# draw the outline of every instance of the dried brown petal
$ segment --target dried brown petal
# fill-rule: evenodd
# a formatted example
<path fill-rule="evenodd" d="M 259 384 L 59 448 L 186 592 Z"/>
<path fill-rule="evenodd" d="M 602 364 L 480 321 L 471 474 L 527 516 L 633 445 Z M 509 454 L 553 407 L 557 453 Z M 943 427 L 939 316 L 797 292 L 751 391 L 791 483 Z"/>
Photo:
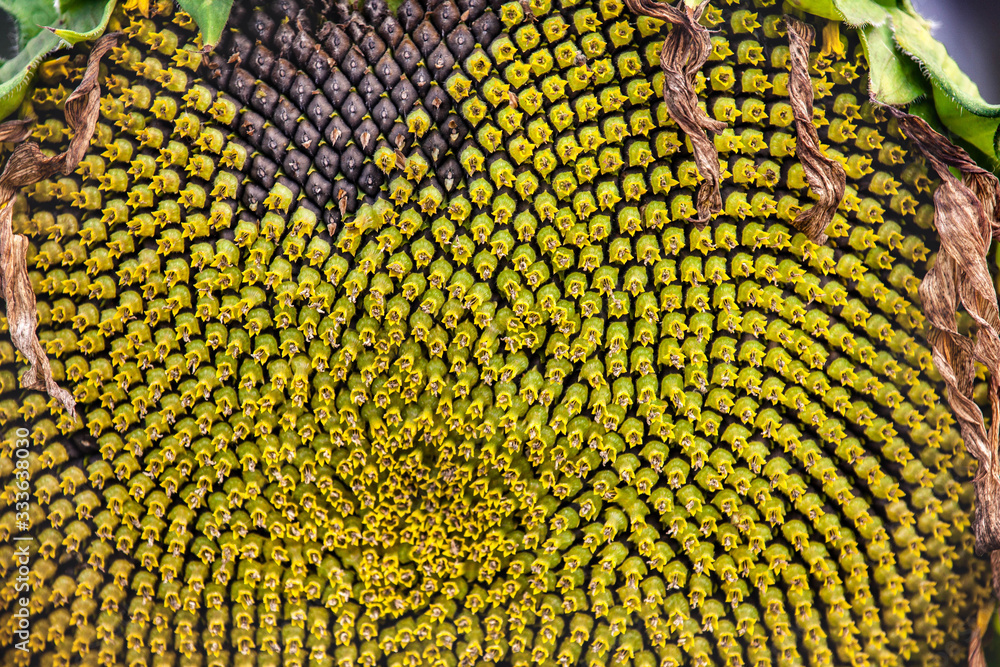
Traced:
<path fill-rule="evenodd" d="M 21 380 L 26 388 L 43 390 L 62 404 L 71 417 L 75 419 L 75 401 L 70 392 L 62 388 L 54 381 L 48 359 L 37 337 L 36 301 L 27 272 L 26 255 L 29 241 L 22 235 L 14 234 L 12 228 L 13 201 L 18 189 L 57 174 L 69 175 L 76 167 L 86 151 L 93 133 L 99 112 L 100 90 L 98 79 L 100 59 L 117 44 L 122 33 L 111 33 L 98 40 L 90 55 L 83 79 L 65 103 L 65 119 L 74 133 L 66 152 L 53 156 L 45 156 L 35 142 L 19 144 L 0 174 L 0 289 L 6 304 L 6 313 L 12 341 L 31 365 Z M 23 141 L 30 134 L 30 121 L 13 121 L 0 125 L 0 141 Z"/>
<path fill-rule="evenodd" d="M 20 142 L 26 140 L 30 135 L 35 119 L 33 118 L 8 121 L 0 125 L 0 142 Z"/>
<path fill-rule="evenodd" d="M 819 199 L 813 206 L 800 213 L 793 222 L 794 226 L 803 232 L 815 243 L 824 244 L 828 238 L 825 231 L 844 195 L 846 183 L 846 173 L 841 165 L 821 152 L 817 131 L 813 123 L 813 89 L 809 74 L 809 48 L 814 36 L 814 30 L 811 26 L 786 15 L 785 19 L 789 40 L 791 67 L 788 88 L 797 131 L 797 153 L 804 170 L 805 178 Z"/>
<path fill-rule="evenodd" d="M 933 265 L 920 285 L 919 294 L 932 331 L 928 337 L 932 345 L 934 363 L 946 384 L 948 400 L 958 422 L 967 448 L 979 462 L 979 472 L 975 481 L 976 509 L 974 524 L 977 554 L 985 555 L 1000 547 L 1000 463 L 997 456 L 1000 437 L 1000 320 L 996 295 L 986 261 L 987 252 L 997 227 L 996 214 L 1000 185 L 994 175 L 975 164 L 968 155 L 930 127 L 924 120 L 891 107 L 885 108 L 897 118 L 900 130 L 928 161 L 942 182 L 934 193 L 935 223 L 940 239 L 940 248 Z M 973 400 L 974 361 L 984 364 L 989 372 L 989 397 L 993 418 L 987 433 L 982 412 Z M 957 332 L 957 311 L 961 304 L 978 325 L 973 339 Z M 962 181 L 955 177 L 948 167 L 958 168 L 962 175 Z"/>
<path fill-rule="evenodd" d="M 670 117 L 679 125 L 691 141 L 696 165 L 705 180 L 700 187 L 697 196 L 698 217 L 693 220 L 698 227 L 703 227 L 714 214 L 722 210 L 723 206 L 720 190 L 721 174 L 717 149 L 707 133 L 717 134 L 726 128 L 726 124 L 709 118 L 698 105 L 698 98 L 694 88 L 695 75 L 702 67 L 711 53 L 711 39 L 707 30 L 698 23 L 708 0 L 695 7 L 685 7 L 682 0 L 677 7 L 651 0 L 626 0 L 626 4 L 632 12 L 668 22 L 674 26 L 665 39 L 660 56 L 660 62 L 664 75 L 664 97 Z"/>

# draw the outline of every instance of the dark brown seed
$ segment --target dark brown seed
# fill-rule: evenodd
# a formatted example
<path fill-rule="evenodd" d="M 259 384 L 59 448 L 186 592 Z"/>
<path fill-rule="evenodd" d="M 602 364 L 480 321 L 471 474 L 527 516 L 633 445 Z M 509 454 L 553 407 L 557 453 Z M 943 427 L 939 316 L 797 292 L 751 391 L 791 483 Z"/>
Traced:
<path fill-rule="evenodd" d="M 440 43 L 427 59 L 427 63 L 432 76 L 437 81 L 441 83 L 450 75 L 455 64 L 455 59 L 446 44 Z"/>
<path fill-rule="evenodd" d="M 413 33 L 413 39 L 414 43 L 425 58 L 429 56 L 442 40 L 434 25 L 428 20 L 424 20 L 416 29 Z"/>
<path fill-rule="evenodd" d="M 450 191 L 460 183 L 464 174 L 460 164 L 454 156 L 449 156 L 437 170 L 438 177 L 442 180 L 446 190 Z"/>
<path fill-rule="evenodd" d="M 467 11 L 468 15 L 464 20 L 467 22 L 473 21 L 481 16 L 488 6 L 488 0 L 458 0 L 457 4 L 460 10 L 464 15 Z"/>
<path fill-rule="evenodd" d="M 385 89 L 375 74 L 368 72 L 357 86 L 357 89 L 361 96 L 367 108 L 372 108 L 383 93 Z"/>
<path fill-rule="evenodd" d="M 340 162 L 341 170 L 345 177 L 352 182 L 356 182 L 364 162 L 364 156 L 355 144 L 351 144 L 342 152 Z"/>
<path fill-rule="evenodd" d="M 398 84 L 390 89 L 390 98 L 400 113 L 404 115 L 408 114 L 419 97 L 416 89 L 409 80 L 404 79 Z"/>
<path fill-rule="evenodd" d="M 444 0 L 431 14 L 431 19 L 440 34 L 445 35 L 454 29 L 459 22 L 461 13 L 455 3 L 451 0 Z"/>
<path fill-rule="evenodd" d="M 502 30 L 502 25 L 498 17 L 492 11 L 484 14 L 474 21 L 471 26 L 472 32 L 479 44 L 489 44 L 499 35 Z"/>
<path fill-rule="evenodd" d="M 304 73 L 300 72 L 296 77 L 287 93 L 289 97 L 300 110 L 305 108 L 312 99 L 316 92 L 316 88 L 312 80 Z"/>
<path fill-rule="evenodd" d="M 448 152 L 448 145 L 437 130 L 432 130 L 424 136 L 421 145 L 423 152 L 435 167 L 442 164 Z"/>
<path fill-rule="evenodd" d="M 254 47 L 254 43 L 250 38 L 243 34 L 239 33 L 234 33 L 232 39 L 232 44 L 227 52 L 231 61 L 233 56 L 237 57 L 236 63 L 243 63 L 248 60 Z"/>
<path fill-rule="evenodd" d="M 424 16 L 424 12 L 420 2 L 417 0 L 405 0 L 397 11 L 397 16 L 405 32 L 410 32 L 420 23 Z"/>
<path fill-rule="evenodd" d="M 258 44 L 254 49 L 246 63 L 247 68 L 259 79 L 266 79 L 268 78 L 275 63 L 275 56 L 267 47 L 262 44 Z"/>
<path fill-rule="evenodd" d="M 284 94 L 288 91 L 291 86 L 295 76 L 298 74 L 297 69 L 290 61 L 283 59 L 278 59 L 271 71 L 271 81 L 276 90 Z"/>
<path fill-rule="evenodd" d="M 261 141 L 260 150 L 275 160 L 279 162 L 283 160 L 290 141 L 277 127 L 272 126 L 265 129 Z"/>
<path fill-rule="evenodd" d="M 320 206 L 324 206 L 329 200 L 332 194 L 333 187 L 330 181 L 325 178 L 318 172 L 313 172 L 308 178 L 304 188 L 305 193 L 308 198 Z"/>
<path fill-rule="evenodd" d="M 371 111 L 371 115 L 373 119 L 383 133 L 387 133 L 392 127 L 398 117 L 398 113 L 395 106 L 392 103 L 389 98 L 382 98 Z"/>
<path fill-rule="evenodd" d="M 314 161 L 317 170 L 330 180 L 334 179 L 338 172 L 340 159 L 338 153 L 326 145 L 322 145 L 316 155 Z"/>
<path fill-rule="evenodd" d="M 373 69 L 381 82 L 385 88 L 390 89 L 399 83 L 402 73 L 399 66 L 392 57 L 390 53 L 386 52 Z"/>
<path fill-rule="evenodd" d="M 244 186 L 242 200 L 245 207 L 253 212 L 258 212 L 258 207 L 260 207 L 267 196 L 267 191 L 257 184 L 252 182 L 247 182 Z"/>
<path fill-rule="evenodd" d="M 266 118 L 272 117 L 275 109 L 280 99 L 279 93 L 265 84 L 260 82 L 255 89 L 250 100 L 250 106 L 261 113 Z"/>
<path fill-rule="evenodd" d="M 409 36 L 405 36 L 396 50 L 395 57 L 403 72 L 408 76 L 414 73 L 422 60 L 419 50 Z"/>
<path fill-rule="evenodd" d="M 218 89 L 228 89 L 228 85 L 232 71 L 232 65 L 228 63 L 227 58 L 223 56 L 218 51 L 209 55 L 208 64 L 209 79 Z"/>
<path fill-rule="evenodd" d="M 310 76 L 317 86 L 322 86 L 329 76 L 334 65 L 333 61 L 328 56 L 324 51 L 320 50 L 313 53 L 303 70 Z"/>
<path fill-rule="evenodd" d="M 351 83 L 353 85 L 357 85 L 364 76 L 367 71 L 367 64 L 361 52 L 355 47 L 351 47 L 341 62 L 341 70 Z"/>
<path fill-rule="evenodd" d="M 299 13 L 300 9 L 298 3 L 294 0 L 277 0 L 269 5 L 278 16 L 289 19 L 294 19 Z"/>
<path fill-rule="evenodd" d="M 233 39 L 237 33 L 237 31 L 224 31 L 214 51 L 221 54 L 225 52 L 227 58 L 231 51 L 233 42 Z"/>
<path fill-rule="evenodd" d="M 233 7 L 230 13 L 229 20 L 229 24 L 235 26 L 244 26 L 249 17 L 251 8 L 249 5 L 242 3 L 234 3 Z"/>
<path fill-rule="evenodd" d="M 385 41 L 388 46 L 393 49 L 397 47 L 404 34 L 398 20 L 392 16 L 388 16 L 378 24 L 377 31 L 380 37 Z"/>
<path fill-rule="evenodd" d="M 353 11 L 345 27 L 348 34 L 354 44 L 359 44 L 365 34 L 370 28 L 367 24 L 363 16 L 358 11 Z"/>
<path fill-rule="evenodd" d="M 420 65 L 410 78 L 420 95 L 425 96 L 433 79 L 425 66 Z"/>
<path fill-rule="evenodd" d="M 265 124 L 264 118 L 252 111 L 248 110 L 244 110 L 238 125 L 239 134 L 248 140 L 252 146 L 258 147 L 261 139 Z"/>
<path fill-rule="evenodd" d="M 292 49 L 295 39 L 295 31 L 290 24 L 285 23 L 281 25 L 276 29 L 272 42 L 272 46 L 276 53 L 281 57 L 287 57 L 292 53 Z"/>
<path fill-rule="evenodd" d="M 431 87 L 424 97 L 424 105 L 429 114 L 436 124 L 440 125 L 448 115 L 451 110 L 451 97 L 440 87 L 435 85 Z"/>
<path fill-rule="evenodd" d="M 365 117 L 353 133 L 354 141 L 360 147 L 362 151 L 368 155 L 373 154 L 376 146 L 379 133 L 379 129 L 372 119 Z"/>
<path fill-rule="evenodd" d="M 390 145 L 395 149 L 402 150 L 409 147 L 413 139 L 412 135 L 408 130 L 405 124 L 398 122 L 393 125 L 387 136 Z"/>
<path fill-rule="evenodd" d="M 331 6 L 331 0 L 325 0 L 322 6 L 324 13 L 329 14 L 332 8 L 334 20 L 340 23 L 345 23 L 349 21 L 351 10 L 351 4 L 350 0 L 332 0 L 332 7 Z"/>
<path fill-rule="evenodd" d="M 278 165 L 263 155 L 257 154 L 253 159 L 250 171 L 250 175 L 258 183 L 269 191 L 274 184 L 278 169 Z"/>
<path fill-rule="evenodd" d="M 469 132 L 467 124 L 461 117 L 456 114 L 450 114 L 442 125 L 441 132 L 451 149 L 457 153 L 464 138 L 468 136 Z"/>
<path fill-rule="evenodd" d="M 297 150 L 293 150 L 288 152 L 282 164 L 283 170 L 287 175 L 300 184 L 304 182 L 311 163 L 309 156 Z"/>
<path fill-rule="evenodd" d="M 323 27 L 330 26 L 329 34 L 326 37 L 323 42 L 324 47 L 327 52 L 335 61 L 340 62 L 345 56 L 351 45 L 350 39 L 343 29 L 332 23 L 326 23 Z"/>
<path fill-rule="evenodd" d="M 334 69 L 324 84 L 323 88 L 323 92 L 326 97 L 334 107 L 340 107 L 350 91 L 351 86 L 350 82 L 339 69 Z"/>
<path fill-rule="evenodd" d="M 389 15 L 389 6 L 387 0 L 366 0 L 363 4 L 364 13 L 370 25 L 377 25 Z"/>
<path fill-rule="evenodd" d="M 468 28 L 463 23 L 453 30 L 447 35 L 446 42 L 455 59 L 460 62 L 470 55 L 475 47 L 476 39 Z"/>
<path fill-rule="evenodd" d="M 297 32 L 295 36 L 291 49 L 292 59 L 303 68 L 315 52 L 315 42 L 309 34 L 305 32 Z"/>
<path fill-rule="evenodd" d="M 330 120 L 334 112 L 334 108 L 324 96 L 316 94 L 306 107 L 306 115 L 318 130 L 322 131 Z"/>
<path fill-rule="evenodd" d="M 361 51 L 364 55 L 368 63 L 373 65 L 379 60 L 386 50 L 385 42 L 373 31 L 368 31 L 362 38 L 359 45 Z"/>
<path fill-rule="evenodd" d="M 276 127 L 282 131 L 286 136 L 294 134 L 298 119 L 301 114 L 300 110 L 289 100 L 283 97 L 279 102 L 272 117 Z"/>
<path fill-rule="evenodd" d="M 228 88 L 229 92 L 238 100 L 244 104 L 248 103 L 255 87 L 256 78 L 249 72 L 237 66 L 230 77 Z"/>
<path fill-rule="evenodd" d="M 358 181 L 358 186 L 361 191 L 367 195 L 374 196 L 378 193 L 384 181 L 384 175 L 373 163 L 369 162 L 363 168 Z"/>
<path fill-rule="evenodd" d="M 274 33 L 276 26 L 275 20 L 262 11 L 258 10 L 251 15 L 249 23 L 249 33 L 251 37 L 265 44 L 269 43 Z"/>
<path fill-rule="evenodd" d="M 343 205 L 345 213 L 352 213 L 356 210 L 357 204 L 357 189 L 354 184 L 344 179 L 340 179 L 334 184 L 333 193 L 333 200 L 337 202 L 339 206 Z"/>
<path fill-rule="evenodd" d="M 303 119 L 298 125 L 294 139 L 296 145 L 311 156 L 315 154 L 319 146 L 321 135 L 309 121 Z"/>
<path fill-rule="evenodd" d="M 345 149 L 352 136 L 352 129 L 339 114 L 333 117 L 325 129 L 325 137 L 332 148 L 339 153 Z"/>
<path fill-rule="evenodd" d="M 332 238 L 334 237 L 341 221 L 342 215 L 336 207 L 330 207 L 323 210 L 323 219 L 327 229 L 327 231 Z"/>
<path fill-rule="evenodd" d="M 344 120 L 352 129 L 357 127 L 366 113 L 367 108 L 363 100 L 356 92 L 352 91 L 348 95 L 341 107 L 341 115 Z"/>

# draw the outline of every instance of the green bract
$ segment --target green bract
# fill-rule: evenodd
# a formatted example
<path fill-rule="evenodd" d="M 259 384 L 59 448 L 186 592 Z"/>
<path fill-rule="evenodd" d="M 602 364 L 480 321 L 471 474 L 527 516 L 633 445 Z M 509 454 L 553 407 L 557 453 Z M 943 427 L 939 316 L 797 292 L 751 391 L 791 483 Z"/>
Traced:
<path fill-rule="evenodd" d="M 214 45 L 219 41 L 231 11 L 233 0 L 178 0 L 180 5 L 195 21 L 199 28 L 204 44 L 209 46 Z"/>
<path fill-rule="evenodd" d="M 61 9 L 57 14 L 50 0 L 29 0 L 25 2 L 4 0 L 0 6 L 17 18 L 20 30 L 21 49 L 16 57 L 0 66 L 0 121 L 18 109 L 39 66 L 49 53 L 65 44 L 72 44 L 97 38 L 104 32 L 115 5 L 115 0 L 73 0 L 56 4 Z"/>
<path fill-rule="evenodd" d="M 811 14 L 834 20 L 840 19 L 859 31 L 870 66 L 870 92 L 881 102 L 894 105 L 906 105 L 926 97 L 934 106 L 921 106 L 922 115 L 933 113 L 944 127 L 987 159 L 987 166 L 995 170 L 1000 162 L 997 151 L 1000 146 L 1000 105 L 989 104 L 982 99 L 976 85 L 948 54 L 944 46 L 932 37 L 930 24 L 917 14 L 908 0 L 897 2 L 877 2 L 873 0 L 788 0 L 789 4 Z"/>

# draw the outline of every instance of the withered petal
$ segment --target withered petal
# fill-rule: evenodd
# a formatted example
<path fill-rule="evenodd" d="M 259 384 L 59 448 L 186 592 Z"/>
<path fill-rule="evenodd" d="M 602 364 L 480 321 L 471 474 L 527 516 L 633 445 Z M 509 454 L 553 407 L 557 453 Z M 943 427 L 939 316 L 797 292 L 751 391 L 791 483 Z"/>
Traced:
<path fill-rule="evenodd" d="M 818 244 L 825 244 L 828 238 L 825 231 L 844 196 L 846 185 L 846 173 L 841 164 L 821 152 L 817 130 L 813 124 L 813 104 L 814 94 L 808 69 L 809 63 L 809 47 L 814 37 L 814 30 L 811 26 L 786 15 L 785 19 L 789 40 L 791 67 L 788 87 L 797 133 L 797 155 L 803 167 L 805 179 L 819 199 L 813 206 L 801 212 L 792 223 L 795 227 L 806 234 L 809 239 Z"/>
<path fill-rule="evenodd" d="M 22 235 L 14 234 L 12 229 L 13 201 L 18 189 L 59 173 L 67 175 L 75 169 L 87 150 L 99 114 L 100 88 L 98 80 L 100 60 L 118 41 L 123 33 L 110 33 L 98 40 L 91 51 L 83 79 L 65 103 L 66 119 L 74 134 L 66 151 L 54 156 L 45 156 L 35 142 L 20 143 L 8 160 L 0 176 L 0 290 L 5 301 L 11 340 L 31 365 L 21 381 L 26 388 L 43 390 L 62 404 L 71 418 L 75 420 L 75 401 L 71 393 L 55 382 L 48 359 L 37 337 L 37 316 L 35 296 L 28 276 L 26 259 L 28 240 Z M 22 141 L 29 136 L 31 120 L 8 122 L 0 126 L 0 140 Z"/>
<path fill-rule="evenodd" d="M 980 462 L 975 484 L 976 491 L 974 528 L 977 554 L 983 556 L 1000 548 L 1000 420 L 1000 315 L 995 291 L 986 261 L 986 255 L 997 226 L 996 216 L 1000 184 L 995 176 L 975 164 L 966 152 L 932 129 L 923 119 L 887 105 L 886 109 L 897 119 L 901 131 L 929 162 L 942 182 L 934 196 L 935 211 L 934 223 L 940 237 L 940 248 L 933 268 L 925 277 L 919 291 L 924 310 L 932 328 L 929 335 L 934 363 L 946 385 L 948 402 L 956 417 L 967 449 Z M 983 413 L 972 399 L 975 374 L 974 360 L 984 364 L 989 372 L 989 398 L 992 414 L 991 427 L 987 434 Z M 979 327 L 973 339 L 962 335 L 956 330 L 956 312 L 960 302 Z M 963 174 L 960 181 L 948 168 L 956 168 Z"/>
<path fill-rule="evenodd" d="M 687 135 L 692 144 L 696 166 L 705 180 L 699 188 L 696 199 L 698 215 L 693 221 L 699 228 L 703 227 L 713 215 L 722 210 L 723 204 L 720 189 L 721 173 L 717 149 L 707 133 L 717 134 L 727 127 L 726 123 L 709 118 L 698 105 L 698 98 L 694 88 L 695 75 L 708 59 L 712 47 L 709 31 L 698 23 L 708 0 L 695 7 L 680 8 L 684 1 L 677 7 L 651 0 L 626 0 L 626 4 L 633 13 L 649 16 L 671 23 L 674 27 L 666 36 L 660 55 L 660 62 L 664 75 L 664 97 L 669 115 Z"/>

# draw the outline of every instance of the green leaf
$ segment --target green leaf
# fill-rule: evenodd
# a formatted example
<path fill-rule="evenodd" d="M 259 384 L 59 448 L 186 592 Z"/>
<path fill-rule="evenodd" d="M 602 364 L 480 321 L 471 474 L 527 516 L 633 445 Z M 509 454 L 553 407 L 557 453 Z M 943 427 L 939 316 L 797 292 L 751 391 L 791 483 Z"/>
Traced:
<path fill-rule="evenodd" d="M 897 9 L 891 11 L 894 38 L 901 49 L 922 64 L 934 82 L 975 113 L 983 115 L 1000 115 L 1000 106 L 989 104 L 982 99 L 976 85 L 949 55 L 945 47 L 932 37 L 927 25 L 906 12 Z"/>
<path fill-rule="evenodd" d="M 53 0 L 0 0 L 0 7 L 15 18 L 18 24 L 19 32 L 19 50 L 23 50 L 31 39 L 41 32 L 44 26 L 53 24 L 59 19 Z"/>
<path fill-rule="evenodd" d="M 956 141 L 987 161 L 990 168 L 1000 168 L 1000 105 L 992 105 L 983 100 L 975 84 L 948 54 L 944 46 L 931 35 L 931 24 L 917 13 L 910 0 L 786 0 L 787 4 L 822 18 L 839 19 L 856 28 L 869 64 L 870 90 L 875 98 L 881 102 L 898 106 L 909 106 L 909 110 L 924 117 L 935 126 L 951 132 Z"/>
<path fill-rule="evenodd" d="M 890 11 L 894 38 L 900 49 L 918 62 L 934 84 L 934 102 L 939 116 L 949 130 L 993 159 L 997 159 L 997 131 L 1000 126 L 1000 105 L 992 105 L 983 100 L 976 85 L 948 54 L 944 46 L 932 37 L 927 23 L 900 9 L 894 9 Z"/>
<path fill-rule="evenodd" d="M 61 6 L 63 13 L 60 27 L 51 30 L 58 36 L 70 44 L 95 39 L 103 34 L 106 28 L 116 4 L 116 0 L 63 0 Z"/>
<path fill-rule="evenodd" d="M 921 118 L 927 122 L 934 130 L 945 135 L 947 131 L 938 115 L 932 99 L 929 97 L 916 101 L 908 106 L 908 112 Z"/>
<path fill-rule="evenodd" d="M 218 42 L 228 20 L 233 0 L 178 0 L 181 8 L 191 16 L 198 25 L 202 35 L 203 42 L 206 47 L 213 46 Z"/>
<path fill-rule="evenodd" d="M 788 5 L 794 8 L 814 15 L 833 20 L 842 20 L 842 15 L 837 9 L 833 0 L 786 0 Z"/>
<path fill-rule="evenodd" d="M 969 108 L 951 96 L 947 92 L 938 86 L 934 86 L 934 105 L 938 115 L 947 128 L 955 135 L 976 148 L 993 161 L 992 167 L 997 165 L 1000 146 L 1000 118 L 994 116 L 982 115 L 970 112 Z"/>
<path fill-rule="evenodd" d="M 885 24 L 887 16 L 886 8 L 896 5 L 892 0 L 884 0 L 880 2 L 876 0 L 833 0 L 842 14 L 846 23 L 855 27 L 864 26 L 875 26 Z"/>
<path fill-rule="evenodd" d="M 887 16 L 885 7 L 882 2 L 875 0 L 787 0 L 787 3 L 793 7 L 814 15 L 833 20 L 841 20 L 853 26 L 878 25 L 884 23 Z M 883 0 L 893 6 L 892 0 Z"/>
<path fill-rule="evenodd" d="M 65 0 L 60 6 L 61 13 L 46 29 L 37 31 L 17 56 L 0 67 L 0 121 L 19 108 L 39 66 L 51 52 L 65 44 L 73 44 L 100 36 L 105 30 L 117 0 Z M 32 6 L 32 0 L 27 0 L 27 6 Z"/>
<path fill-rule="evenodd" d="M 22 102 L 37 69 L 51 51 L 60 45 L 60 39 L 48 31 L 42 31 L 34 36 L 15 58 L 5 63 L 0 69 L 0 121 L 18 109 Z"/>
<path fill-rule="evenodd" d="M 894 105 L 905 105 L 928 94 L 930 89 L 917 64 L 910 59 L 903 56 L 897 49 L 889 26 L 884 24 L 879 26 L 872 25 L 859 29 L 858 33 L 869 64 L 870 89 L 881 102 Z"/>

